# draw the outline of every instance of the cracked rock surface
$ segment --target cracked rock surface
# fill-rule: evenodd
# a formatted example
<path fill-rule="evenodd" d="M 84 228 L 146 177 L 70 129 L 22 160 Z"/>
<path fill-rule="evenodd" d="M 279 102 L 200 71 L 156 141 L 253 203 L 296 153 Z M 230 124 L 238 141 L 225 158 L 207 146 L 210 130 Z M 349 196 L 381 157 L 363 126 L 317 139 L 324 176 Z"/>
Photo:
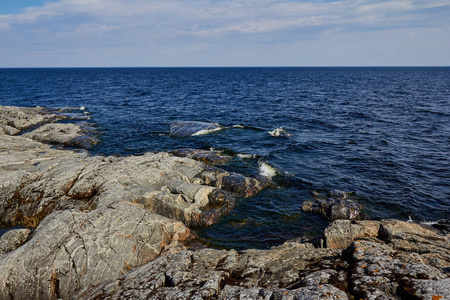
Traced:
<path fill-rule="evenodd" d="M 348 247 L 339 249 L 323 248 L 315 248 L 310 244 L 288 242 L 270 250 L 246 250 L 241 252 L 209 249 L 193 251 L 185 251 L 160 257 L 146 265 L 135 269 L 119 278 L 91 286 L 80 293 L 77 299 L 328 299 L 448 299 L 450 287 L 450 275 L 447 269 L 450 264 L 450 245 L 447 236 L 436 230 L 420 225 L 394 220 L 359 221 L 356 225 L 359 229 L 367 225 L 370 230 L 364 231 L 356 229 Z M 351 220 L 341 220 L 347 222 L 346 226 L 353 226 Z M 427 253 L 422 250 L 429 245 Z M 338 225 L 331 224 L 335 231 Z"/>

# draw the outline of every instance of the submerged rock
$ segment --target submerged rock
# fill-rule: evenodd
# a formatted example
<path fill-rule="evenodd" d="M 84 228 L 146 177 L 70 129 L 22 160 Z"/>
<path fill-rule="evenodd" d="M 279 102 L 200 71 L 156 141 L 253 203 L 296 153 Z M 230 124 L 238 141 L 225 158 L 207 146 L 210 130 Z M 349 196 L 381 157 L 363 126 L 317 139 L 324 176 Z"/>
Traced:
<path fill-rule="evenodd" d="M 189 137 L 195 135 L 200 135 L 209 133 L 215 131 L 221 130 L 222 126 L 216 123 L 205 122 L 189 121 L 175 121 L 170 126 L 170 136 L 175 137 Z"/>

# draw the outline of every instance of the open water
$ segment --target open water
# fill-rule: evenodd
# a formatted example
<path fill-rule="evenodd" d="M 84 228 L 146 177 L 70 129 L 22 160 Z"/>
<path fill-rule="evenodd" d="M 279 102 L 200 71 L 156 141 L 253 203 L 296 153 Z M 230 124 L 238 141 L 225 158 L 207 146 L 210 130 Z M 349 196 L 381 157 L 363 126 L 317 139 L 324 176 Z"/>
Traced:
<path fill-rule="evenodd" d="M 365 206 L 365 212 L 375 219 L 390 218 L 420 222 L 438 222 L 443 226 L 449 226 L 450 212 L 450 68 L 418 68 L 93 68 L 59 69 L 0 69 L 0 105 L 60 107 L 68 106 L 83 107 L 101 134 L 101 142 L 90 151 L 96 154 L 127 155 L 186 147 L 219 150 L 234 156 L 234 160 L 226 169 L 253 174 L 268 170 L 276 173 L 274 179 L 278 184 L 277 188 L 266 189 L 255 197 L 240 200 L 234 211 L 209 228 L 198 231 L 200 238 L 209 245 L 224 248 L 267 248 L 298 236 L 310 237 L 320 233 L 328 224 L 324 218 L 300 211 L 303 201 L 311 199 L 311 191 L 341 190 L 354 191 L 356 201 Z M 223 130 L 185 138 L 169 137 L 169 124 L 174 121 L 198 121 L 215 122 L 225 126 Z"/>

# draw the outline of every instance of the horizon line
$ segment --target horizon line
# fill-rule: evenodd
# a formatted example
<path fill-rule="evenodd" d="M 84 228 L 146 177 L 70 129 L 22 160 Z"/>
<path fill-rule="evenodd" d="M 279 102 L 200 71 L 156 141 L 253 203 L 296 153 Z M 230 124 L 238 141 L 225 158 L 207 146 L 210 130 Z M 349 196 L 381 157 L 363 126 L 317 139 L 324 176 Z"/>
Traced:
<path fill-rule="evenodd" d="M 89 69 L 102 68 L 106 69 L 121 68 L 161 68 L 212 68 L 446 68 L 450 67 L 450 65 L 387 65 L 373 66 L 369 65 L 365 66 L 364 65 L 346 66 L 345 65 L 339 66 L 332 66 L 334 65 L 326 66 L 284 66 L 279 66 L 71 66 L 49 67 L 1 67 L 0 65 L 0 69 Z"/>

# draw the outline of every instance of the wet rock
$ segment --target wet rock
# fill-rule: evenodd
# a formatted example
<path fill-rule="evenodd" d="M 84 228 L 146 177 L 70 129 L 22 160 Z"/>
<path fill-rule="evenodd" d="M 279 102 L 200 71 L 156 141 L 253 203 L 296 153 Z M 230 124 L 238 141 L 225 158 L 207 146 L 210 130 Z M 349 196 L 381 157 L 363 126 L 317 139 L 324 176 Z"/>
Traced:
<path fill-rule="evenodd" d="M 212 165 L 222 165 L 230 162 L 232 158 L 229 156 L 224 155 L 219 152 L 215 151 L 210 151 L 197 149 L 183 148 L 182 149 L 178 149 L 168 152 L 176 156 L 183 157 L 187 157 Z"/>
<path fill-rule="evenodd" d="M 67 147 L 82 148 L 87 149 L 98 142 L 98 140 L 92 136 L 90 132 L 83 127 L 76 124 L 66 123 L 54 123 L 50 124 L 46 124 L 22 136 L 33 139 L 37 141 L 49 143 L 62 145 Z"/>
<path fill-rule="evenodd" d="M 192 233 L 181 223 L 146 211 L 129 203 L 119 203 L 106 209 L 90 211 L 86 213 L 74 210 L 61 211 L 53 213 L 43 220 L 28 242 L 14 251 L 0 258 L 0 299 L 48 299 L 57 298 L 70 299 L 83 287 L 97 281 L 106 280 L 119 277 L 133 268 L 151 261 L 167 250 L 172 250 L 193 239 Z"/>
<path fill-rule="evenodd" d="M 207 134 L 207 133 L 220 130 L 222 129 L 222 126 L 216 123 L 205 122 L 189 121 L 179 121 L 173 122 L 170 126 L 170 136 L 175 137 L 189 137 L 195 135 Z"/>
<path fill-rule="evenodd" d="M 0 256 L 1 256 L 12 251 L 16 249 L 23 244 L 28 237 L 31 233 L 31 230 L 26 228 L 21 228 L 23 229 L 12 229 L 6 232 L 1 236 L 0 237 Z"/>
<path fill-rule="evenodd" d="M 326 217 L 331 221 L 339 219 L 347 219 L 352 220 L 359 219 L 359 220 L 368 218 L 362 211 L 363 206 L 360 204 L 355 202 L 351 199 L 349 199 L 349 194 L 345 192 L 339 191 L 330 191 L 326 198 L 319 198 L 319 194 L 317 194 L 318 197 L 312 201 L 305 201 L 302 205 L 302 210 L 306 212 L 310 212 L 322 215 Z"/>

